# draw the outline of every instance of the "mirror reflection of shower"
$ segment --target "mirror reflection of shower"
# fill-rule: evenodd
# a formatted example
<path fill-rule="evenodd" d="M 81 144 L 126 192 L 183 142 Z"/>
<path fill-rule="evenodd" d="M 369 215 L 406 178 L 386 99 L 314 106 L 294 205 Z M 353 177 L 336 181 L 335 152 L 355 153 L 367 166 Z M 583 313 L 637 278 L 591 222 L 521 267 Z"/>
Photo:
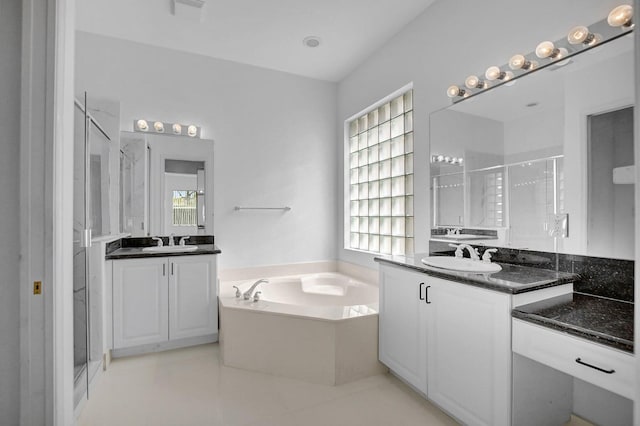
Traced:
<path fill-rule="evenodd" d="M 634 258 L 634 186 L 635 176 L 633 138 L 633 107 L 628 107 L 619 110 L 588 116 L 588 234 L 587 246 L 590 253 L 595 256 L 622 258 Z"/>

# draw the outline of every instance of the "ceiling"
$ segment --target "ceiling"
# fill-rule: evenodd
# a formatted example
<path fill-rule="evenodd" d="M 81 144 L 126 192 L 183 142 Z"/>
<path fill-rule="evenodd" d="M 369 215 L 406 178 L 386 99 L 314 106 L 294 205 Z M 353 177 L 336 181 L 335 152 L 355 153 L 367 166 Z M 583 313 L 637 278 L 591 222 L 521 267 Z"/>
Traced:
<path fill-rule="evenodd" d="M 173 0 L 83 0 L 76 2 L 76 28 L 81 31 L 228 60 L 327 81 L 339 81 L 376 50 L 436 0 L 396 0 L 390 1 L 346 0 L 207 0 L 201 11 L 183 5 L 174 16 Z M 318 36 L 321 40 L 320 47 L 312 48 L 304 46 L 303 39 L 308 36 Z M 185 16 L 181 11 L 194 12 L 195 17 Z"/>

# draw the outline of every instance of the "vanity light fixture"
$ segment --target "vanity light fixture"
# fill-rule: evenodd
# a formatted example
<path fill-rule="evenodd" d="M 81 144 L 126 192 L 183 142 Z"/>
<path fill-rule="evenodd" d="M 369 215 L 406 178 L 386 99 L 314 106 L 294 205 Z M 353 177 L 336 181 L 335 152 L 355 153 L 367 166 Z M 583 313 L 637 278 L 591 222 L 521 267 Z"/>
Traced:
<path fill-rule="evenodd" d="M 566 48 L 556 48 L 553 42 L 549 41 L 544 41 L 537 45 L 535 52 L 539 58 L 550 58 L 554 60 L 560 59 L 568 55 L 568 52 Z"/>
<path fill-rule="evenodd" d="M 633 7 L 630 5 L 620 5 L 612 10 L 609 14 L 607 20 L 608 24 L 613 27 L 619 27 L 628 28 L 633 27 Z"/>
<path fill-rule="evenodd" d="M 453 85 L 448 88 L 447 95 L 456 103 L 503 84 L 511 87 L 520 77 L 540 68 L 563 66 L 570 63 L 570 56 L 599 44 L 605 43 L 632 32 L 634 27 L 633 18 L 633 6 L 624 4 L 613 9 L 607 17 L 594 23 L 590 27 L 584 26 L 576 26 L 569 31 L 567 37 L 554 41 L 544 41 L 538 44 L 534 52 L 525 55 L 517 54 L 511 57 L 506 65 L 500 66 L 490 66 L 485 73 L 485 82 L 473 75 L 468 76 L 463 85 Z M 540 64 L 534 60 L 534 53 L 538 58 L 550 60 Z M 496 81 L 489 85 L 488 81 Z M 474 93 L 466 89 L 473 89 Z M 619 33 L 615 28 L 621 29 Z M 599 32 L 591 32 L 592 29 Z"/>
<path fill-rule="evenodd" d="M 465 81 L 465 86 L 470 89 L 478 88 L 480 89 L 484 89 L 488 87 L 488 83 L 485 81 L 481 80 L 475 75 L 469 75 Z"/>
<path fill-rule="evenodd" d="M 538 63 L 535 61 L 531 61 L 527 60 L 525 56 L 520 54 L 516 54 L 510 58 L 509 62 L 509 66 L 512 70 L 516 70 L 520 69 L 525 70 L 531 70 L 537 67 Z"/>
<path fill-rule="evenodd" d="M 148 133 L 152 133 L 165 134 L 177 136 L 188 136 L 192 138 L 201 137 L 201 128 L 195 125 L 190 125 L 140 119 L 136 119 L 133 123 L 134 131 Z M 151 127 L 150 123 L 154 123 Z"/>
<path fill-rule="evenodd" d="M 432 155 L 431 160 L 432 163 L 445 163 L 453 165 L 462 165 L 462 164 L 464 160 L 462 157 L 455 157 L 440 155 Z"/>
<path fill-rule="evenodd" d="M 571 29 L 567 37 L 568 42 L 573 45 L 577 45 L 582 44 L 589 46 L 591 46 L 601 41 L 602 37 L 600 35 L 592 33 L 589 31 L 588 27 L 584 26 L 577 26 Z"/>
<path fill-rule="evenodd" d="M 448 97 L 452 98 L 459 97 L 468 97 L 470 94 L 470 92 L 455 85 L 451 85 L 447 90 L 447 93 Z"/>

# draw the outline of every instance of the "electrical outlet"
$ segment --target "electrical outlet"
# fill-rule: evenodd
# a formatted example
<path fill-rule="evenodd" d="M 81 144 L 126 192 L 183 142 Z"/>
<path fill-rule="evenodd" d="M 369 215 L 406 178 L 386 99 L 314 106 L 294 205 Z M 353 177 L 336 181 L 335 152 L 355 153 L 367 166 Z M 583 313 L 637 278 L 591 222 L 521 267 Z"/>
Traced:
<path fill-rule="evenodd" d="M 569 233 L 568 232 L 568 214 L 555 214 L 549 215 L 548 224 L 549 222 L 549 235 L 553 237 L 567 238 Z"/>
<path fill-rule="evenodd" d="M 34 281 L 33 294 L 36 295 L 40 295 L 42 291 L 42 282 L 40 281 Z"/>

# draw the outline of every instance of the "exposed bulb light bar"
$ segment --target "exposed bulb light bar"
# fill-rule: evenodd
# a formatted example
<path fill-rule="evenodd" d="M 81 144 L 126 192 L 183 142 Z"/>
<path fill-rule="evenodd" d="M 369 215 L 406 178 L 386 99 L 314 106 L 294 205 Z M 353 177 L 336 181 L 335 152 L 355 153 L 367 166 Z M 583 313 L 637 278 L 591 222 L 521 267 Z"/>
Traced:
<path fill-rule="evenodd" d="M 550 67 L 554 69 L 571 63 L 571 56 L 591 48 L 596 45 L 603 44 L 626 35 L 634 29 L 633 16 L 633 6 L 624 4 L 615 8 L 604 18 L 592 24 L 588 27 L 581 25 L 573 27 L 567 34 L 567 36 L 555 41 L 544 41 L 538 44 L 533 52 L 513 55 L 505 65 L 488 67 L 484 74 L 484 80 L 476 75 L 470 75 L 464 80 L 464 84 L 450 86 L 447 90 L 447 96 L 455 103 L 501 85 L 512 86 L 521 77 L 542 68 Z M 548 60 L 538 63 L 535 57 Z"/>
<path fill-rule="evenodd" d="M 133 122 L 134 131 L 146 133 L 154 133 L 178 136 L 187 136 L 193 138 L 201 138 L 201 128 L 195 125 L 188 125 L 176 123 L 171 123 L 141 119 L 138 119 Z M 149 126 L 151 122 L 153 125 Z"/>
<path fill-rule="evenodd" d="M 458 157 L 441 155 L 432 155 L 431 160 L 432 163 L 444 163 L 454 165 L 462 165 L 462 164 L 464 160 L 462 157 Z"/>

